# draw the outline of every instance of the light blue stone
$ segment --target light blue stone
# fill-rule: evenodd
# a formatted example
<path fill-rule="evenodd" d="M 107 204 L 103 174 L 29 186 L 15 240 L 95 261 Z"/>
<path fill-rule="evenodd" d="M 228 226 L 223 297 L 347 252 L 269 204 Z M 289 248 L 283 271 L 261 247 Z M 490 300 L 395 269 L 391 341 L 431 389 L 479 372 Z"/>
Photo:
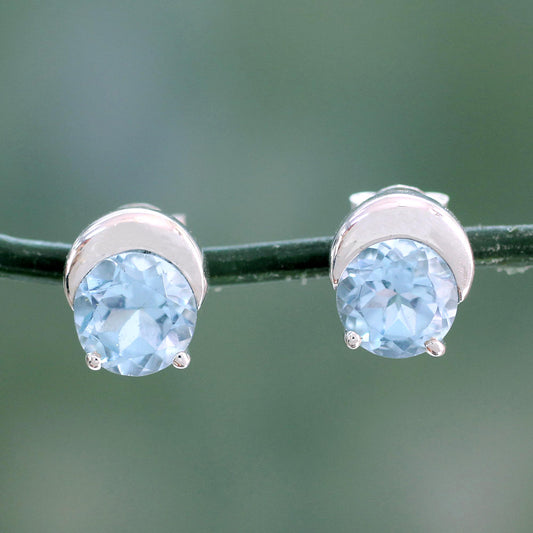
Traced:
<path fill-rule="evenodd" d="M 73 304 L 75 323 L 81 345 L 87 353 L 96 352 L 101 356 L 102 367 L 117 374 L 132 376 L 145 376 L 168 367 L 177 353 L 186 350 L 193 336 L 197 315 L 197 304 L 190 285 L 177 267 L 155 254 L 142 251 L 128 251 L 105 259 L 93 268 L 83 279 L 76 292 Z"/>
<path fill-rule="evenodd" d="M 337 309 L 345 330 L 354 331 L 362 338 L 361 346 L 372 353 L 390 358 L 406 358 L 425 352 L 424 343 L 433 337 L 441 341 L 451 327 L 455 317 L 458 304 L 458 290 L 455 278 L 448 265 L 433 249 L 422 243 L 408 239 L 390 239 L 370 246 L 353 259 L 342 274 L 337 289 Z"/>

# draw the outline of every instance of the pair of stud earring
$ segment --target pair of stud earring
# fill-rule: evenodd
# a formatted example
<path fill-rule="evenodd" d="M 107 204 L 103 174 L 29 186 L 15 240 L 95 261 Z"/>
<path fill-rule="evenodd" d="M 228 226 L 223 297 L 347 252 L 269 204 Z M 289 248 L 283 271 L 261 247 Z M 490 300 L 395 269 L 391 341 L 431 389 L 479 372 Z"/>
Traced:
<path fill-rule="evenodd" d="M 330 262 L 330 278 L 336 293 L 338 313 L 345 330 L 344 341 L 351 350 L 361 346 L 372 353 L 389 358 L 406 358 L 426 352 L 434 356 L 442 356 L 445 350 L 443 339 L 452 326 L 458 305 L 467 295 L 473 281 L 474 263 L 471 247 L 464 229 L 447 208 L 448 196 L 438 193 L 424 193 L 416 188 L 398 185 L 373 193 L 357 193 L 350 198 L 353 210 L 343 223 L 333 241 Z M 67 257 L 64 280 L 65 294 L 73 310 L 78 337 L 86 355 L 87 366 L 95 371 L 104 368 L 120 375 L 141 376 L 151 374 L 172 365 L 179 369 L 186 368 L 191 360 L 187 350 L 193 336 L 198 312 L 207 291 L 202 252 L 185 227 L 184 216 L 166 216 L 153 206 L 132 203 L 97 220 L 81 233 Z"/>

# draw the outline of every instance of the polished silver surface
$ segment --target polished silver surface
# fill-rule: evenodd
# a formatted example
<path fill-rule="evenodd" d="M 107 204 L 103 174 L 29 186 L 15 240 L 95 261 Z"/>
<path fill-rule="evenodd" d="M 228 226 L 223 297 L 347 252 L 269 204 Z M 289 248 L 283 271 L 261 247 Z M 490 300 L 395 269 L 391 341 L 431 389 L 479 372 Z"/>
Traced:
<path fill-rule="evenodd" d="M 354 209 L 377 194 L 376 192 L 366 192 L 353 193 L 349 198 L 352 210 Z M 447 207 L 449 202 L 449 196 L 445 194 L 437 192 L 426 192 L 425 195 L 439 203 L 442 207 Z M 404 190 L 421 193 L 422 191 L 414 187 L 406 186 L 392 186 L 381 190 L 379 193 L 383 193 L 400 187 Z"/>
<path fill-rule="evenodd" d="M 474 260 L 472 250 L 466 234 L 460 223 L 441 203 L 447 204 L 447 196 L 439 193 L 426 194 L 416 188 L 397 185 L 375 193 L 359 193 L 351 197 L 353 203 L 361 202 L 344 221 L 334 239 L 330 259 L 330 279 L 335 289 L 340 277 L 349 263 L 362 251 L 372 244 L 394 238 L 409 238 L 425 244 L 434 250 L 446 261 L 455 277 L 458 288 L 459 301 L 463 300 L 469 292 L 474 277 Z"/>
<path fill-rule="evenodd" d="M 354 350 L 360 347 L 362 340 L 361 338 L 356 332 L 352 331 L 346 331 L 344 335 L 344 341 L 345 343 L 348 348 Z"/>
<path fill-rule="evenodd" d="M 66 262 L 64 280 L 64 289 L 68 302 L 72 308 L 75 293 L 82 280 L 93 267 L 106 258 L 119 253 L 134 250 L 141 250 L 154 253 L 167 260 L 179 268 L 191 286 L 199 309 L 207 291 L 207 282 L 204 271 L 202 251 L 182 224 L 172 217 L 164 214 L 152 206 L 143 203 L 125 206 L 98 219 L 82 232 L 73 245 Z"/>
<path fill-rule="evenodd" d="M 95 352 L 91 352 L 93 353 L 86 354 L 85 360 L 87 365 L 90 370 L 96 371 L 101 369 L 101 358 L 99 354 Z"/>
<path fill-rule="evenodd" d="M 172 363 L 173 366 L 178 369 L 184 369 L 188 367 L 190 363 L 191 359 L 190 355 L 186 352 L 179 352 L 175 357 Z"/>
<path fill-rule="evenodd" d="M 426 351 L 430 355 L 434 357 L 440 357 L 445 354 L 446 350 L 445 344 L 441 341 L 437 339 L 433 338 L 425 342 Z"/>

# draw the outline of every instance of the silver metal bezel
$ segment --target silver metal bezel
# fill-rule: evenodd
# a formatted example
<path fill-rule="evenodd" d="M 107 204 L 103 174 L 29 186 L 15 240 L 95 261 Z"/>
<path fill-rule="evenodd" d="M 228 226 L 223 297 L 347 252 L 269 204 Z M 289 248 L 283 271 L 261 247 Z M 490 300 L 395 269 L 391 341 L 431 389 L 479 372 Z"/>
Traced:
<path fill-rule="evenodd" d="M 207 282 L 204 270 L 202 251 L 187 230 L 177 219 L 164 214 L 150 206 L 135 205 L 125 207 L 101 217 L 85 229 L 75 241 L 67 257 L 64 275 L 64 288 L 67 299 L 72 309 L 75 294 L 79 285 L 88 272 L 104 259 L 119 253 L 134 250 L 141 250 L 151 252 L 162 257 L 178 267 L 191 286 L 199 309 L 207 291 Z"/>
<path fill-rule="evenodd" d="M 362 192 L 363 196 L 352 195 L 352 201 L 359 199 L 363 202 L 348 216 L 341 226 L 334 239 L 330 257 L 330 278 L 334 288 L 338 285 L 339 279 L 347 266 L 361 251 L 378 242 L 395 238 L 409 238 L 427 245 L 437 252 L 447 263 L 455 277 L 458 288 L 459 302 L 465 299 L 472 284 L 474 273 L 474 262 L 473 253 L 466 233 L 454 215 L 438 202 L 436 198 L 447 200 L 447 196 L 436 193 L 425 194 L 415 188 L 399 185 L 371 194 Z"/>

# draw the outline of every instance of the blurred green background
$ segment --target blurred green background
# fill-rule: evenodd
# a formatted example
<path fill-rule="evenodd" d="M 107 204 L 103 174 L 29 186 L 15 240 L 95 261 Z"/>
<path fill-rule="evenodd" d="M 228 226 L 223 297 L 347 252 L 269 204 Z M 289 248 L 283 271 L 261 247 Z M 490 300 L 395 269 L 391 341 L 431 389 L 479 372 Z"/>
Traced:
<path fill-rule="evenodd" d="M 451 194 L 451 207 L 465 225 L 532 222 L 533 120 L 533 4 L 529 1 L 261 1 L 199 0 L 169 1 L 1 1 L 0 5 L 0 231 L 11 235 L 71 242 L 86 224 L 125 202 L 152 202 L 168 212 L 186 211 L 190 229 L 203 246 L 333 234 L 348 210 L 348 194 L 401 182 Z M 191 349 L 193 361 L 186 373 L 169 370 L 140 380 L 87 371 L 61 285 L 1 280 L 0 455 L 0 531 L 5 532 L 249 532 L 530 532 L 533 528 L 532 271 L 513 276 L 479 268 L 472 291 L 447 339 L 448 354 L 439 361 L 423 356 L 399 362 L 345 349 L 332 289 L 327 279 L 232 287 L 207 294 Z"/>

